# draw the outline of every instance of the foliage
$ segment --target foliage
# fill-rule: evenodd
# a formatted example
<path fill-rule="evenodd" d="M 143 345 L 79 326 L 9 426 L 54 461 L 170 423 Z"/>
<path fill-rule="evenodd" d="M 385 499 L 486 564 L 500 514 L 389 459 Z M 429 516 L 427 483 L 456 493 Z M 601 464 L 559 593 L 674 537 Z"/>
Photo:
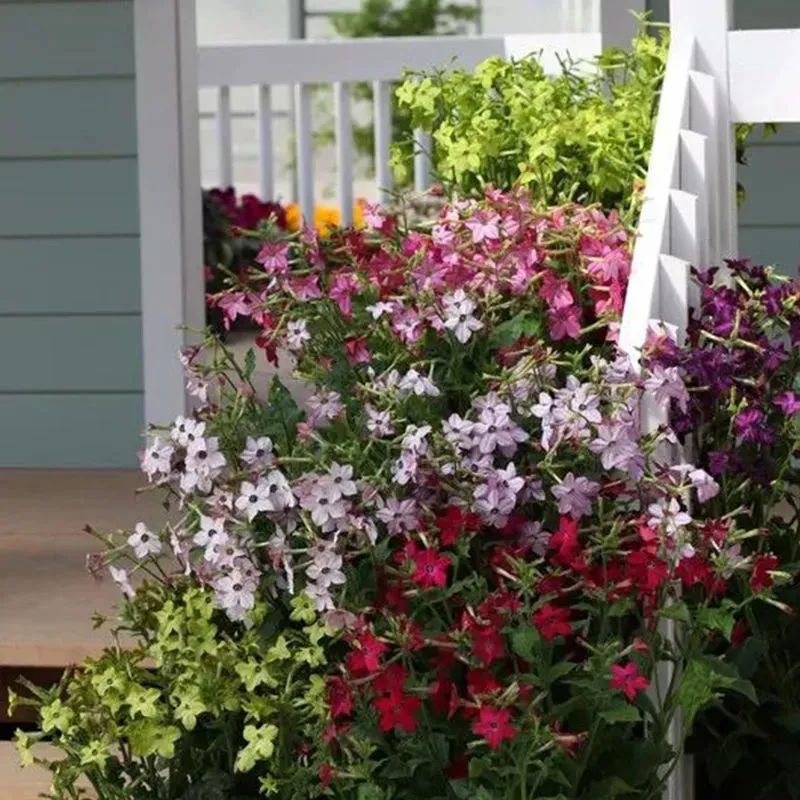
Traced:
<path fill-rule="evenodd" d="M 389 0 L 362 0 L 361 7 L 358 11 L 332 14 L 331 19 L 336 34 L 348 38 L 447 35 L 466 33 L 466 25 L 479 19 L 480 12 L 476 3 L 448 2 L 441 0 L 405 0 L 402 4 Z M 353 126 L 353 141 L 357 151 L 371 160 L 374 154 L 374 128 L 372 124 L 360 124 L 356 122 Z M 393 141 L 407 140 L 411 137 L 410 116 L 409 112 L 393 103 L 391 108 Z M 373 93 L 372 87 L 366 83 L 357 83 L 352 88 L 353 97 L 359 101 L 366 101 L 372 109 Z M 322 133 L 322 140 L 330 140 L 333 130 L 329 129 Z"/>
<path fill-rule="evenodd" d="M 722 709 L 705 713 L 700 720 L 695 742 L 708 777 L 720 797 L 753 800 L 798 797 L 800 742 L 800 624 L 797 620 L 800 592 L 797 576 L 800 565 L 800 501 L 797 494 L 800 476 L 797 454 L 800 443 L 800 354 L 800 288 L 797 282 L 779 276 L 771 269 L 739 261 L 729 262 L 726 269 L 698 273 L 699 305 L 693 312 L 686 347 L 679 350 L 657 339 L 650 344 L 650 363 L 678 368 L 689 386 L 691 401 L 686 409 L 673 408 L 673 424 L 699 461 L 720 482 L 721 493 L 705 506 L 712 515 L 738 509 L 752 535 L 741 543 L 741 556 L 750 558 L 757 566 L 751 581 L 767 586 L 786 572 L 793 578 L 777 590 L 774 603 L 755 605 L 735 627 L 732 646 L 719 646 L 727 662 L 754 683 L 760 704 L 729 698 Z M 747 587 L 733 585 L 730 597 L 735 603 Z"/>
<path fill-rule="evenodd" d="M 465 33 L 465 23 L 473 22 L 478 18 L 479 9 L 475 2 L 444 2 L 440 0 L 406 0 L 401 4 L 388 0 L 363 0 L 359 11 L 334 13 L 331 18 L 335 30 L 339 35 L 350 38 L 440 35 Z"/>
<path fill-rule="evenodd" d="M 481 191 L 487 183 L 506 190 L 522 181 L 536 200 L 548 204 L 571 201 L 594 202 L 629 212 L 634 207 L 646 172 L 668 44 L 666 33 L 656 37 L 642 32 L 633 42 L 630 53 L 619 49 L 608 50 L 591 65 L 566 62 L 560 75 L 547 76 L 537 58 L 509 62 L 497 57 L 488 59 L 471 73 L 459 69 L 411 75 L 397 90 L 398 105 L 411 112 L 412 126 L 433 133 L 434 161 L 439 179 L 446 186 L 467 194 Z M 395 162 L 402 170 L 409 144 L 395 147 Z"/>
<path fill-rule="evenodd" d="M 180 578 L 168 581 L 154 578 L 138 588 L 122 605 L 120 621 L 114 632 L 122 643 L 68 675 L 49 691 L 26 685 L 33 697 L 12 696 L 12 706 L 31 705 L 38 711 L 41 730 L 35 734 L 17 733 L 17 744 L 24 764 L 38 762 L 52 770 L 52 799 L 77 799 L 81 779 L 103 800 L 203 800 L 265 796 L 299 799 L 315 795 L 316 777 L 300 757 L 307 741 L 320 731 L 324 708 L 324 628 L 309 618 L 302 597 L 282 605 L 262 596 L 253 607 L 248 628 L 233 626 L 216 607 L 213 593 L 198 583 Z M 57 747 L 58 757 L 40 757 L 33 745 L 43 738 Z"/>

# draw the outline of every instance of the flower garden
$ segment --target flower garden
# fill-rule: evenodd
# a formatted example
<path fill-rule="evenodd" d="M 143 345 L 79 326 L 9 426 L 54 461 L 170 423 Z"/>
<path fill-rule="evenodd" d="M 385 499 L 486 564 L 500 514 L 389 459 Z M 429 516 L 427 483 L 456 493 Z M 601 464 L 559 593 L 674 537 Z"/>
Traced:
<path fill-rule="evenodd" d="M 330 212 L 303 226 L 292 209 L 218 191 L 207 199 L 206 238 L 210 305 L 223 329 L 243 319 L 257 332 L 254 345 L 276 364 L 286 356 L 313 393 L 302 407 L 277 378 L 267 387 L 256 376 L 254 351 L 239 361 L 216 333 L 181 355 L 194 403 L 192 414 L 151 426 L 141 454 L 142 472 L 172 510 L 162 529 L 104 533 L 103 567 L 122 590 L 111 647 L 46 691 L 30 685 L 11 700 L 37 709 L 38 730 L 17 733 L 22 761 L 43 760 L 33 745 L 43 739 L 55 745 L 52 798 L 75 800 L 87 780 L 99 797 L 142 800 L 283 799 L 398 800 L 586 800 L 659 798 L 683 748 L 694 755 L 711 797 L 797 797 L 798 669 L 797 595 L 800 285 L 746 261 L 697 266 L 698 297 L 685 342 L 666 326 L 654 326 L 636 366 L 617 347 L 667 37 L 641 35 L 631 52 L 603 55 L 592 78 L 567 64 L 563 77 L 547 78 L 535 62 L 488 61 L 475 72 L 413 76 L 398 91 L 399 102 L 435 136 L 439 210 L 426 217 L 360 202 L 355 226 L 342 230 Z M 644 403 L 657 405 L 665 424 L 647 427 L 639 414 Z M 216 236 L 214 225 L 235 226 L 235 239 Z M 537 123 L 530 106 L 549 110 Z"/>

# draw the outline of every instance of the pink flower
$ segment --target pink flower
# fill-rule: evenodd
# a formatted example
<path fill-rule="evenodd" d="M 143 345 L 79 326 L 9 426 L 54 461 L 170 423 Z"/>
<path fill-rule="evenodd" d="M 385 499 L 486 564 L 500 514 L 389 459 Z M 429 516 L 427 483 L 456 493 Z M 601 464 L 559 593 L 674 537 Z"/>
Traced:
<path fill-rule="evenodd" d="M 360 337 L 356 338 L 350 338 L 345 341 L 346 355 L 348 362 L 353 365 L 370 363 L 371 357 L 366 341 L 366 337 Z"/>
<path fill-rule="evenodd" d="M 573 306 L 575 301 L 574 296 L 569 284 L 566 280 L 556 277 L 550 272 L 545 272 L 542 283 L 538 293 L 539 297 L 543 299 L 547 303 L 550 310 L 554 310 Z"/>
<path fill-rule="evenodd" d="M 575 339 L 579 338 L 581 331 L 581 314 L 580 309 L 576 306 L 566 306 L 550 310 L 548 313 L 548 327 L 550 336 L 555 342 L 565 338 L 570 338 Z"/>
<path fill-rule="evenodd" d="M 285 242 L 266 242 L 261 248 L 255 258 L 256 262 L 260 263 L 268 273 L 275 274 L 282 274 L 288 271 L 289 265 L 287 256 L 288 252 L 288 244 Z"/>
<path fill-rule="evenodd" d="M 611 687 L 622 692 L 629 701 L 633 702 L 638 694 L 648 688 L 649 682 L 647 678 L 639 674 L 637 666 L 634 662 L 630 662 L 624 666 L 616 664 L 611 666 L 611 670 L 612 678 L 610 683 Z"/>
<path fill-rule="evenodd" d="M 499 238 L 498 222 L 499 218 L 496 214 L 490 214 L 479 210 L 475 215 L 465 221 L 465 225 L 471 231 L 473 243 L 479 243 L 485 240 L 494 240 Z"/>
<path fill-rule="evenodd" d="M 246 317 L 250 315 L 250 305 L 247 296 L 241 292 L 231 292 L 223 295 L 219 300 L 217 305 L 223 311 L 225 328 L 229 329 L 231 323 L 235 321 L 239 315 Z"/>
<path fill-rule="evenodd" d="M 422 319 L 415 309 L 401 309 L 395 312 L 392 318 L 392 328 L 395 334 L 406 344 L 414 344 L 421 336 L 423 332 L 423 326 Z"/>
<path fill-rule="evenodd" d="M 334 278 L 329 293 L 330 299 L 335 302 L 344 316 L 349 318 L 352 314 L 352 295 L 356 293 L 359 288 L 359 283 L 357 278 L 352 273 L 340 272 Z"/>
<path fill-rule="evenodd" d="M 517 729 L 510 723 L 511 715 L 510 710 L 505 708 L 501 709 L 488 706 L 482 706 L 479 711 L 478 720 L 472 724 L 472 731 L 477 735 L 485 739 L 490 749 L 497 750 L 505 740 L 513 740 L 517 734 Z"/>
<path fill-rule="evenodd" d="M 314 274 L 310 274 L 302 277 L 290 278 L 288 283 L 289 289 L 299 300 L 305 301 L 320 298 L 322 294 L 318 281 L 318 276 Z"/>
<path fill-rule="evenodd" d="M 366 227 L 378 230 L 381 229 L 386 219 L 379 204 L 374 204 L 366 201 L 363 205 L 363 219 Z"/>

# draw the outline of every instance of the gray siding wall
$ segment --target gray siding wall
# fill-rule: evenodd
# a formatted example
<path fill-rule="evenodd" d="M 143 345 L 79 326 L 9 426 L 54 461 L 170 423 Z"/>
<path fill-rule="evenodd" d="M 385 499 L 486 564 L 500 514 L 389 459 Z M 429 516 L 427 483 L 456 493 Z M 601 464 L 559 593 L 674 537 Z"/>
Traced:
<path fill-rule="evenodd" d="M 0 467 L 117 467 L 133 465 L 143 423 L 140 285 L 139 277 L 133 0 L 0 0 L 0 268 L 3 278 L 0 294 Z"/>
<path fill-rule="evenodd" d="M 739 180 L 745 188 L 746 198 L 739 210 L 739 256 L 752 258 L 754 262 L 778 265 L 785 274 L 796 275 L 800 257 L 800 205 L 795 198 L 796 188 L 800 183 L 800 124 L 785 124 L 780 126 L 778 134 L 771 138 L 763 138 L 757 128 L 751 138 L 747 151 L 747 166 L 739 167 Z M 736 0 L 734 26 L 742 29 L 800 28 L 800 0 Z M 668 17 L 668 0 L 650 0 L 649 4 L 655 19 L 665 21 Z"/>

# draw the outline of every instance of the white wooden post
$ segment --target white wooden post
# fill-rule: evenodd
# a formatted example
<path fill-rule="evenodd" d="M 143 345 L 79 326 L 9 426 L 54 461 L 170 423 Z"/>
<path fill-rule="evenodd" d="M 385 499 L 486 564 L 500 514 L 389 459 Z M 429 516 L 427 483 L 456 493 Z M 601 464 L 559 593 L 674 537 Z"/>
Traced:
<path fill-rule="evenodd" d="M 334 85 L 334 108 L 337 174 L 337 196 L 341 217 L 341 225 L 346 226 L 351 225 L 353 220 L 353 169 L 351 103 L 349 84 L 337 81 Z"/>
<path fill-rule="evenodd" d="M 717 198 L 718 229 L 716 242 L 712 242 L 711 255 L 715 259 L 735 257 L 738 249 L 737 242 L 736 175 L 734 135 L 730 111 L 729 92 L 728 37 L 733 17 L 731 0 L 670 0 L 670 15 L 671 35 L 675 40 L 691 35 L 695 40 L 695 69 L 709 74 L 715 79 L 716 89 L 712 100 L 713 106 L 705 112 L 711 116 L 712 130 L 702 132 L 709 136 L 710 170 L 714 185 L 709 187 L 709 195 Z"/>
<path fill-rule="evenodd" d="M 295 113 L 295 130 L 297 163 L 298 195 L 301 210 L 304 219 L 308 225 L 314 227 L 314 210 L 315 192 L 314 185 L 311 93 L 312 87 L 307 84 L 301 83 L 295 85 L 294 99 Z"/>
<path fill-rule="evenodd" d="M 374 102 L 373 100 L 374 115 L 375 169 L 376 175 L 376 181 L 381 201 L 386 202 L 391 198 L 393 179 L 390 163 L 390 156 L 392 132 L 391 105 L 391 95 L 392 87 L 390 83 L 383 81 L 373 81 Z"/>
<path fill-rule="evenodd" d="M 637 20 L 635 14 L 642 13 L 646 10 L 646 0 L 599 0 L 600 6 L 600 26 L 601 40 L 603 49 L 614 47 L 630 49 L 631 42 L 637 31 Z"/>
<path fill-rule="evenodd" d="M 267 85 L 261 85 L 256 88 L 256 106 L 259 164 L 259 188 L 261 200 L 270 201 L 274 200 L 274 173 L 273 164 L 274 156 L 273 147 L 271 87 Z"/>
<path fill-rule="evenodd" d="M 202 217 L 200 185 L 194 0 L 134 0 L 137 117 L 144 394 L 145 419 L 163 423 L 186 409 L 184 373 L 177 352 L 194 338 L 179 328 L 184 324 L 200 330 L 205 322 L 202 253 Z"/>
<path fill-rule="evenodd" d="M 229 86 L 222 86 L 218 87 L 217 120 L 218 166 L 218 183 L 220 187 L 226 188 L 234 185 L 233 174 L 232 116 L 231 103 L 231 91 Z"/>

